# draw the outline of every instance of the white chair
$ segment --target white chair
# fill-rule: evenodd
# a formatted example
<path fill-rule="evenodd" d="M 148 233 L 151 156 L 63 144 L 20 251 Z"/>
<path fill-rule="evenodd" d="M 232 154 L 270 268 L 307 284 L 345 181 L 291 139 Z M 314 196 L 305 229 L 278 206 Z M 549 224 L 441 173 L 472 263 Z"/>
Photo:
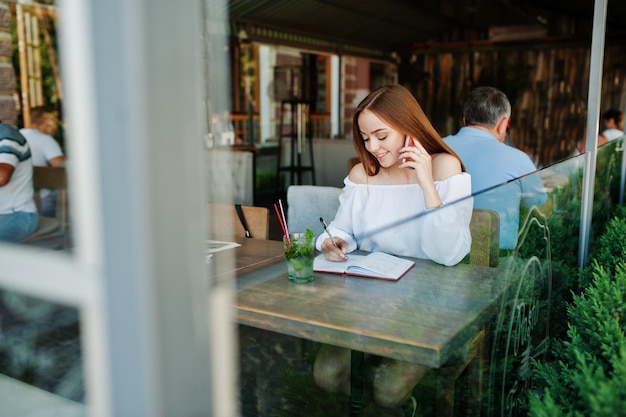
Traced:
<path fill-rule="evenodd" d="M 339 206 L 339 199 L 342 189 L 337 187 L 308 185 L 290 185 L 287 191 L 287 223 L 290 233 L 299 232 L 304 232 L 307 228 L 312 230 L 318 236 L 323 233 L 323 229 L 319 220 L 321 216 L 328 225 L 333 220 Z"/>

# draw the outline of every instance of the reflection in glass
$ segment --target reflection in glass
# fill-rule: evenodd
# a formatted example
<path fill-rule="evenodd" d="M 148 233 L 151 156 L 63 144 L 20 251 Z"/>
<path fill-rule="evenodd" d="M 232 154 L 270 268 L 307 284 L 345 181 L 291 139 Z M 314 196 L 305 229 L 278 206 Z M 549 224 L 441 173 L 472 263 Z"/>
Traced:
<path fill-rule="evenodd" d="M 80 337 L 79 315 L 77 309 L 26 296 L 9 290 L 0 290 L 0 373 L 15 380 L 20 381 L 69 400 L 82 403 L 85 395 Z M 13 398 L 13 404 L 28 404 L 30 398 Z M 58 404 L 68 404 L 59 400 Z"/>

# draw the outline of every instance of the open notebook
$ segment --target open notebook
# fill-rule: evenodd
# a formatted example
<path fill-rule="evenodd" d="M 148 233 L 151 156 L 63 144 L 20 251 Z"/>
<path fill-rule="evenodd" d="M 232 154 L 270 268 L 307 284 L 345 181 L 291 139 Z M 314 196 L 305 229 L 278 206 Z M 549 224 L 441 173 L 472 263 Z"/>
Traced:
<path fill-rule="evenodd" d="M 381 252 L 373 252 L 367 255 L 349 254 L 348 260 L 341 262 L 335 262 L 327 260 L 323 254 L 318 255 L 314 261 L 314 271 L 339 274 L 343 274 L 389 280 L 398 280 L 414 265 L 414 261 L 401 258 Z"/>

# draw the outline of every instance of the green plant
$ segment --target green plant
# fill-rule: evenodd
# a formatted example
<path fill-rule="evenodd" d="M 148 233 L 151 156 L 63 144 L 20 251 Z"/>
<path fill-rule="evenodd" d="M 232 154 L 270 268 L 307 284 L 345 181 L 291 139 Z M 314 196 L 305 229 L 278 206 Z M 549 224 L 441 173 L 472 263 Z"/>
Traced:
<path fill-rule="evenodd" d="M 529 415 L 534 417 L 551 416 L 610 416 L 623 415 L 626 408 L 626 386 L 623 382 L 626 378 L 626 318 L 623 313 L 626 306 L 626 266 L 622 257 L 615 269 L 615 275 L 611 274 L 596 262 L 594 264 L 592 284 L 580 295 L 575 295 L 573 303 L 568 309 L 570 320 L 568 335 L 569 340 L 557 344 L 559 361 L 555 363 L 541 363 L 535 362 L 537 382 L 543 387 L 544 397 L 531 395 Z"/>
<path fill-rule="evenodd" d="M 40 17 L 39 22 L 39 27 L 37 44 L 39 45 L 39 68 L 40 72 L 42 93 L 45 104 L 55 104 L 59 102 L 61 98 L 60 88 L 54 75 L 58 70 L 58 65 L 56 61 L 56 57 L 58 49 L 57 42 L 57 27 L 56 20 L 44 17 Z M 21 82 L 21 78 L 18 40 L 16 15 L 12 14 L 11 30 L 12 42 L 12 62 L 16 77 L 16 92 L 20 98 L 22 95 L 22 86 L 28 82 Z M 35 3 L 48 4 L 53 4 L 55 1 L 38 1 Z M 19 120 L 18 126 L 23 127 L 23 120 Z M 57 132 L 58 135 L 62 132 Z"/>
<path fill-rule="evenodd" d="M 256 174 L 256 179 L 255 183 L 256 187 L 256 190 L 261 190 L 268 189 L 274 187 L 276 179 L 276 174 L 275 170 L 265 169 L 257 169 Z"/>
<path fill-rule="evenodd" d="M 581 270 L 577 268 L 576 247 L 571 244 L 578 244 L 578 225 L 580 221 L 580 191 L 576 185 L 580 183 L 582 170 L 570 178 L 570 184 L 559 190 L 559 200 L 565 203 L 559 211 L 549 216 L 548 223 L 552 235 L 554 291 L 552 303 L 558 313 L 552 320 L 562 325 L 551 325 L 558 338 L 552 342 L 552 358 L 547 361 L 533 359 L 535 391 L 529 398 L 529 415 L 536 417 L 567 416 L 604 416 L 623 415 L 626 408 L 626 389 L 623 385 L 626 369 L 626 325 L 622 310 L 626 304 L 626 246 L 622 240 L 626 230 L 626 208 L 616 205 L 616 166 L 612 153 L 602 149 L 598 158 L 600 167 L 596 176 L 590 246 L 590 265 Z M 568 320 L 566 331 L 562 324 L 567 321 L 561 318 L 565 306 Z"/>
<path fill-rule="evenodd" d="M 578 248 L 579 242 L 583 172 L 582 167 L 569 176 L 568 183 L 550 192 L 551 209 L 546 216 L 545 223 L 550 235 L 550 245 L 537 244 L 545 239 L 543 229 L 535 227 L 530 228 L 524 244 L 517 248 L 519 256 L 524 260 L 534 256 L 549 262 L 552 273 L 552 289 L 550 333 L 553 337 L 562 339 L 566 337 L 567 328 L 565 324 L 567 319 L 566 307 L 572 300 L 572 291 L 579 292 L 589 285 L 592 274 L 592 267 L 586 267 L 587 273 L 582 273 L 578 265 Z M 604 233 L 612 214 L 625 219 L 626 208 L 620 208 L 616 205 L 619 181 L 619 165 L 615 161 L 615 151 L 613 146 L 606 146 L 598 151 L 598 166 L 595 180 L 594 201 L 592 209 L 592 221 L 590 239 L 590 247 L 601 265 L 614 264 L 612 256 L 626 246 L 620 238 L 616 240 L 607 236 L 603 242 L 597 240 Z M 520 213 L 520 220 L 538 216 L 522 206 Z M 612 233 L 618 236 L 626 230 L 621 228 Z M 607 239 L 614 244 L 605 243 Z"/>
<path fill-rule="evenodd" d="M 618 206 L 615 211 L 615 216 L 608 223 L 603 234 L 596 241 L 593 250 L 591 251 L 590 258 L 595 260 L 598 265 L 602 267 L 611 274 L 615 273 L 616 260 L 626 259 L 626 242 L 623 238 L 626 234 L 626 217 L 624 214 L 625 210 L 625 206 Z M 580 285 L 583 289 L 589 284 L 589 280 L 592 276 L 592 270 L 593 266 L 589 266 L 586 273 L 581 275 Z"/>

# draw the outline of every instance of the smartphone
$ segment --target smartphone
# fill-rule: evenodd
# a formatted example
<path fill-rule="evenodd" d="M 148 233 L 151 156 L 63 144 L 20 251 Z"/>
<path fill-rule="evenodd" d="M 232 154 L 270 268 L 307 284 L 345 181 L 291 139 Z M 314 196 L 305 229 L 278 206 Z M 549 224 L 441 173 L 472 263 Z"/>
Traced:
<path fill-rule="evenodd" d="M 407 135 L 406 137 L 405 135 L 405 140 L 404 147 L 410 146 L 414 146 L 414 142 L 413 142 L 412 138 L 411 138 Z M 402 162 L 403 164 L 406 163 L 406 158 L 402 158 Z"/>

